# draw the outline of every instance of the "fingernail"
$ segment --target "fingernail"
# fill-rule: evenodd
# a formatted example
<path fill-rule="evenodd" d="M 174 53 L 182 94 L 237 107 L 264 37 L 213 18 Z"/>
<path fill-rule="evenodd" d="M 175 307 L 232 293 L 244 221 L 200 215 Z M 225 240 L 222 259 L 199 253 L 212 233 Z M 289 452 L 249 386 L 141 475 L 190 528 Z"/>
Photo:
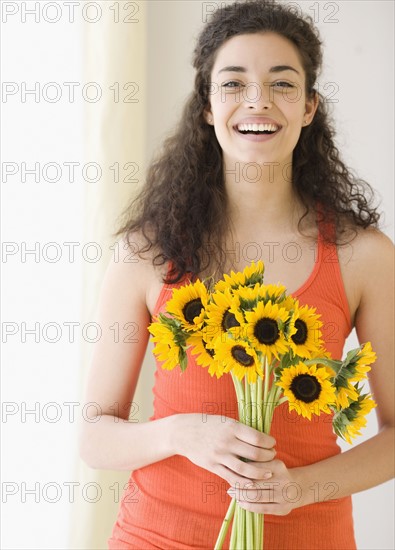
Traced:
<path fill-rule="evenodd" d="M 234 489 L 230 488 L 227 492 L 228 495 L 232 497 L 235 496 L 236 493 Z"/>
<path fill-rule="evenodd" d="M 272 476 L 272 472 L 267 472 L 263 475 L 263 479 L 270 479 Z"/>

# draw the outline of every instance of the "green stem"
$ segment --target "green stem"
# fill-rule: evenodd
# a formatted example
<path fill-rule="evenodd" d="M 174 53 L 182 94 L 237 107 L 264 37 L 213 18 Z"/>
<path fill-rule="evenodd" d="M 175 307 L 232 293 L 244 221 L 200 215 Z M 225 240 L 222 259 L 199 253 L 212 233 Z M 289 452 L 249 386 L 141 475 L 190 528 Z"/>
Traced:
<path fill-rule="evenodd" d="M 240 515 L 239 536 L 240 534 L 238 549 L 241 549 L 248 548 L 248 542 L 246 538 L 246 510 L 240 508 Z"/>
<path fill-rule="evenodd" d="M 246 548 L 248 549 L 255 550 L 253 531 L 252 515 L 253 514 L 249 511 L 242 510 L 246 513 L 246 522 L 247 544 Z"/>
<path fill-rule="evenodd" d="M 252 410 L 251 403 L 251 389 L 250 385 L 247 381 L 247 377 L 245 377 L 245 422 L 247 425 L 251 425 L 251 408 Z"/>
<path fill-rule="evenodd" d="M 264 378 L 258 377 L 255 383 L 248 383 L 246 376 L 243 383 L 231 372 L 237 396 L 239 417 L 239 421 L 269 435 L 275 407 L 286 398 L 280 399 L 282 391 L 280 387 L 274 385 L 270 386 L 270 378 L 274 363 L 270 363 L 264 356 L 263 363 Z M 233 517 L 229 550 L 262 550 L 264 540 L 264 515 L 250 512 L 243 509 L 232 499 L 220 531 L 214 550 L 221 550 L 231 521 Z"/>
<path fill-rule="evenodd" d="M 234 515 L 236 504 L 236 500 L 233 498 L 231 502 L 226 515 L 224 519 L 215 545 L 214 550 L 218 550 L 222 549 L 222 546 L 225 538 L 231 521 Z"/>
<path fill-rule="evenodd" d="M 237 530 L 238 524 L 239 506 L 236 505 L 235 512 L 233 522 L 231 534 L 229 550 L 236 550 L 237 546 L 237 536 L 238 528 Z M 222 548 L 222 545 L 221 547 L 218 548 Z"/>
<path fill-rule="evenodd" d="M 267 401 L 268 392 L 269 386 L 269 377 L 270 375 L 268 361 L 266 356 L 264 356 L 264 383 L 263 402 L 266 403 Z"/>
<path fill-rule="evenodd" d="M 253 428 L 257 429 L 257 424 L 258 414 L 257 407 L 258 409 L 257 394 L 257 383 L 250 384 L 251 407 L 251 420 L 250 424 Z"/>
<path fill-rule="evenodd" d="M 269 385 L 271 370 L 271 366 L 268 361 L 267 357 L 265 355 L 264 362 L 264 369 L 265 373 L 264 382 L 263 408 L 264 413 L 263 416 L 263 431 L 269 435 L 271 423 L 271 405 L 270 401 L 271 391 L 271 387 L 269 391 Z"/>
<path fill-rule="evenodd" d="M 261 515 L 262 514 L 254 513 L 253 514 L 253 527 L 255 535 L 255 542 L 258 546 L 259 544 L 259 515 Z M 259 545 L 258 548 L 260 548 Z"/>
<path fill-rule="evenodd" d="M 307 365 L 323 364 L 332 368 L 337 374 L 341 368 L 343 364 L 343 362 L 339 360 L 337 360 L 321 357 L 322 358 L 317 357 L 319 358 L 309 359 L 305 359 L 303 362 Z"/>
<path fill-rule="evenodd" d="M 233 520 L 230 543 L 230 550 L 234 550 L 237 548 L 238 540 L 238 534 L 239 530 L 238 527 L 240 520 L 240 508 L 237 504 L 235 499 L 232 499 L 225 517 L 222 524 L 216 543 L 214 550 L 221 550 L 225 538 L 231 521 L 233 517 Z M 245 423 L 245 394 L 242 382 L 231 372 L 232 377 L 235 387 L 238 406 L 239 420 L 240 422 Z"/>
<path fill-rule="evenodd" d="M 275 386 L 273 385 L 270 389 L 268 396 L 268 400 L 266 406 L 266 416 L 270 421 L 270 426 L 272 420 L 275 407 L 279 404 L 279 397 L 282 391 L 281 387 Z"/>
<path fill-rule="evenodd" d="M 263 549 L 264 547 L 264 514 L 261 514 L 261 519 L 259 527 L 259 537 L 258 539 L 259 549 Z"/>
<path fill-rule="evenodd" d="M 245 424 L 246 405 L 246 401 L 244 387 L 241 381 L 231 371 L 231 373 L 235 388 L 238 407 L 239 421 Z"/>
<path fill-rule="evenodd" d="M 262 396 L 263 390 L 263 378 L 259 377 L 258 376 L 257 383 L 257 398 L 256 396 L 258 407 L 259 407 L 258 411 L 258 415 L 257 428 L 259 431 L 263 432 L 263 411 L 262 400 L 263 394 Z"/>

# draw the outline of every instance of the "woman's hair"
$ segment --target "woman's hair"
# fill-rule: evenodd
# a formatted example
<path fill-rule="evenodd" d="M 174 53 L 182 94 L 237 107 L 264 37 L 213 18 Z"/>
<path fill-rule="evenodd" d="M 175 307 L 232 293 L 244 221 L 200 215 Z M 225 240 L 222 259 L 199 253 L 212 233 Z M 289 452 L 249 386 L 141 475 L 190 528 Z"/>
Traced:
<path fill-rule="evenodd" d="M 189 96 L 174 132 L 163 142 L 163 150 L 159 152 L 147 170 L 146 182 L 142 190 L 123 212 L 124 220 L 114 236 L 125 234 L 129 245 L 131 232 L 139 231 L 147 242 L 139 250 L 139 255 L 153 249 L 153 263 L 158 266 L 170 260 L 172 267 L 167 276 L 166 283 L 178 282 L 188 271 L 195 277 L 210 265 L 220 272 L 225 263 L 226 256 L 224 236 L 230 225 L 227 215 L 227 203 L 222 152 L 213 128 L 204 118 L 204 111 L 210 107 L 210 81 L 216 53 L 225 41 L 236 35 L 269 32 L 274 32 L 288 39 L 297 48 L 305 73 L 306 96 L 310 99 L 315 92 L 320 100 L 314 117 L 310 125 L 303 127 L 292 157 L 292 187 L 306 209 L 298 224 L 318 203 L 323 217 L 330 216 L 337 226 L 337 236 L 323 235 L 327 241 L 336 240 L 346 226 L 359 227 L 377 226 L 379 215 L 376 208 L 371 207 L 372 189 L 368 183 L 355 177 L 342 161 L 334 142 L 334 131 L 325 100 L 314 87 L 322 64 L 322 54 L 320 37 L 310 15 L 296 14 L 293 7 L 266 0 L 248 0 L 231 4 L 217 10 L 199 35 L 193 55 L 193 66 L 196 70 L 194 90 Z"/>

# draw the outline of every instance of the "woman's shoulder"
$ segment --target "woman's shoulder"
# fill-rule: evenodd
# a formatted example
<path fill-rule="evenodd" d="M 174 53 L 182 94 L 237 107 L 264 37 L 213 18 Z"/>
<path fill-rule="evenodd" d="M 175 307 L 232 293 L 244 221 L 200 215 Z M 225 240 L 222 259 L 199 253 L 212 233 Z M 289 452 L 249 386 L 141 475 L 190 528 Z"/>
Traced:
<path fill-rule="evenodd" d="M 141 301 L 144 301 L 150 313 L 152 312 L 163 284 L 163 280 L 166 275 L 168 267 L 167 262 L 160 265 L 154 260 L 158 253 L 154 246 L 147 248 L 147 240 L 140 230 L 128 234 L 124 234 L 117 242 L 118 257 L 117 266 L 113 265 L 112 269 L 118 271 L 120 277 L 131 292 L 140 297 Z"/>
<path fill-rule="evenodd" d="M 394 245 L 391 239 L 379 229 L 373 227 L 365 228 L 353 228 L 349 233 L 348 237 L 344 238 L 337 250 L 343 277 L 345 284 L 350 290 L 351 299 L 357 308 L 363 299 L 364 295 L 379 285 L 383 284 L 387 285 L 389 280 L 393 279 L 394 269 Z"/>
<path fill-rule="evenodd" d="M 348 249 L 349 260 L 357 267 L 364 267 L 365 270 L 372 266 L 373 270 L 380 259 L 391 259 L 394 254 L 394 244 L 388 236 L 380 230 L 374 227 L 362 228 L 360 227 L 347 230 L 344 243 L 339 246 L 340 255 L 343 247 Z"/>

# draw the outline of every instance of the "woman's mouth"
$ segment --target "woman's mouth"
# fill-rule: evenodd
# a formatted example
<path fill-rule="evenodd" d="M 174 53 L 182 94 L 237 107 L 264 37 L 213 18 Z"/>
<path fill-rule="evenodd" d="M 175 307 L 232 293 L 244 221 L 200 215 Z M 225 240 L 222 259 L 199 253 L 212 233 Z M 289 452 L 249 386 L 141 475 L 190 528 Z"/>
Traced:
<path fill-rule="evenodd" d="M 269 139 L 275 135 L 281 130 L 281 126 L 275 124 L 269 123 L 259 123 L 261 124 L 253 123 L 241 123 L 232 128 L 241 136 L 247 139 L 254 141 L 265 141 Z"/>

